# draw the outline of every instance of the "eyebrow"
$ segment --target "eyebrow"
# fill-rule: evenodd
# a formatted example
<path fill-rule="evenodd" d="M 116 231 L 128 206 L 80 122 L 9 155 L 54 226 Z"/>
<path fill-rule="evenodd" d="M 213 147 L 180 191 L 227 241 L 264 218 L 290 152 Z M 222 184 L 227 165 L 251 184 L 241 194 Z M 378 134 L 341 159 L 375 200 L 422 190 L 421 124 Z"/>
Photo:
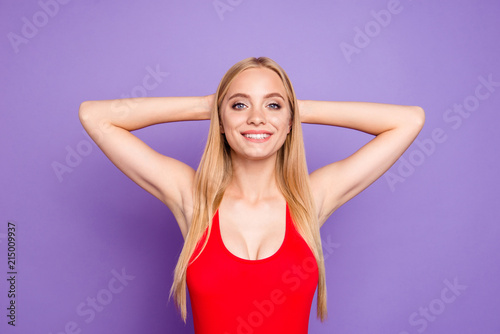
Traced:
<path fill-rule="evenodd" d="M 248 94 L 240 93 L 236 93 L 229 97 L 228 101 L 234 98 L 240 97 L 250 99 L 250 97 Z M 277 97 L 281 98 L 281 99 L 285 100 L 281 94 L 276 92 L 275 92 L 264 95 L 264 98 Z"/>

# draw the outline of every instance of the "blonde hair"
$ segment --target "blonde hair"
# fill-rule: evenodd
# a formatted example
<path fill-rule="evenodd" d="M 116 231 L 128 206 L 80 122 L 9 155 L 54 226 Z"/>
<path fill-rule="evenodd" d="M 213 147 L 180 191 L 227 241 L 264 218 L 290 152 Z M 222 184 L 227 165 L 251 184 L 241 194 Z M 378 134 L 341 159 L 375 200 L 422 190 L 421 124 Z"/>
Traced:
<path fill-rule="evenodd" d="M 214 110 L 218 111 L 211 113 L 210 126 L 206 147 L 196 174 L 194 192 L 194 205 L 191 225 L 185 239 L 184 245 L 174 272 L 174 280 L 170 292 L 174 299 L 184 321 L 187 317 L 186 302 L 186 272 L 192 256 L 198 243 L 208 227 L 208 234 L 205 240 L 205 246 L 212 227 L 212 219 L 221 202 L 224 192 L 232 177 L 232 165 L 229 146 L 224 135 L 220 130 L 220 110 L 222 102 L 234 78 L 240 73 L 249 68 L 267 68 L 274 71 L 281 79 L 286 91 L 292 119 L 292 127 L 283 145 L 277 153 L 275 173 L 278 186 L 288 204 L 291 216 L 296 229 L 308 245 L 314 255 L 318 266 L 319 274 L 317 306 L 317 316 L 323 321 L 327 315 L 325 269 L 318 220 L 310 188 L 303 141 L 301 123 L 297 108 L 297 99 L 292 85 L 285 71 L 272 59 L 265 57 L 256 58 L 252 57 L 243 60 L 233 65 L 223 77 L 216 92 Z"/>

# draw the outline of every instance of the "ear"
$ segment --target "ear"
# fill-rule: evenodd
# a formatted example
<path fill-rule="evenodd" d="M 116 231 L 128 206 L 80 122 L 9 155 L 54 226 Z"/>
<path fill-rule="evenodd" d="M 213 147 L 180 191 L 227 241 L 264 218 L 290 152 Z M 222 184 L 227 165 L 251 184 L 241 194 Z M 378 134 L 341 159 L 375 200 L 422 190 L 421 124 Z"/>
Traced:
<path fill-rule="evenodd" d="M 292 128 L 292 120 L 290 120 L 289 123 L 289 128 L 287 134 L 290 133 L 290 132 Z"/>
<path fill-rule="evenodd" d="M 225 134 L 224 129 L 222 124 L 219 125 L 220 131 L 220 133 L 224 134 L 224 132 Z"/>

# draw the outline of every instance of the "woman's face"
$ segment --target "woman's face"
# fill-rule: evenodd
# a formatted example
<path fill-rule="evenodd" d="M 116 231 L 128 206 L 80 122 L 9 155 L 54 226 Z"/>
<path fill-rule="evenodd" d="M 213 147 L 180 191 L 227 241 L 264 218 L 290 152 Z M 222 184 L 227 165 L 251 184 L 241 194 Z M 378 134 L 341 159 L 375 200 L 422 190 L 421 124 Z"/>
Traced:
<path fill-rule="evenodd" d="M 250 68 L 237 75 L 231 84 L 221 105 L 221 130 L 225 135 L 234 155 L 235 154 L 249 160 L 257 160 L 272 157 L 282 146 L 291 127 L 291 112 L 288 105 L 286 91 L 280 78 L 274 71 L 266 68 Z"/>

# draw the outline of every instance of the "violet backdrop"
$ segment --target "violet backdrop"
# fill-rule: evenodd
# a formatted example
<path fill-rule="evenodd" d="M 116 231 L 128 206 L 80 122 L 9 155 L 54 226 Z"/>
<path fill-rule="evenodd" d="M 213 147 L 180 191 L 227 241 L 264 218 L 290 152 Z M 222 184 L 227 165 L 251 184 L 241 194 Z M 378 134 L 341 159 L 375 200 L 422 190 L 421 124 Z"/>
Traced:
<path fill-rule="evenodd" d="M 5 333 L 149 333 L 193 333 L 191 313 L 185 326 L 168 297 L 174 267 L 182 245 L 182 237 L 169 209 L 132 182 L 111 164 L 84 132 L 77 115 L 81 101 L 139 96 L 184 96 L 212 94 L 225 71 L 234 63 L 249 56 L 268 56 L 279 62 L 289 74 L 300 99 L 368 101 L 423 106 L 427 121 L 417 140 L 385 176 L 333 214 L 322 230 L 327 274 L 329 317 L 323 325 L 316 318 L 315 300 L 311 312 L 310 333 L 395 334 L 431 333 L 499 334 L 500 260 L 498 188 L 500 80 L 500 2 L 492 0 L 288 1 L 239 0 L 163 1 L 2 0 L 0 4 L 1 58 L 1 117 L 0 268 L 0 332 Z M 156 125 L 134 132 L 159 152 L 197 167 L 207 137 L 208 121 Z M 371 137 L 352 130 L 315 125 L 303 125 L 309 171 L 349 155 Z M 7 272 L 8 222 L 16 223 L 16 298 L 8 298 Z M 9 301 L 15 300 L 15 326 L 8 325 Z"/>

